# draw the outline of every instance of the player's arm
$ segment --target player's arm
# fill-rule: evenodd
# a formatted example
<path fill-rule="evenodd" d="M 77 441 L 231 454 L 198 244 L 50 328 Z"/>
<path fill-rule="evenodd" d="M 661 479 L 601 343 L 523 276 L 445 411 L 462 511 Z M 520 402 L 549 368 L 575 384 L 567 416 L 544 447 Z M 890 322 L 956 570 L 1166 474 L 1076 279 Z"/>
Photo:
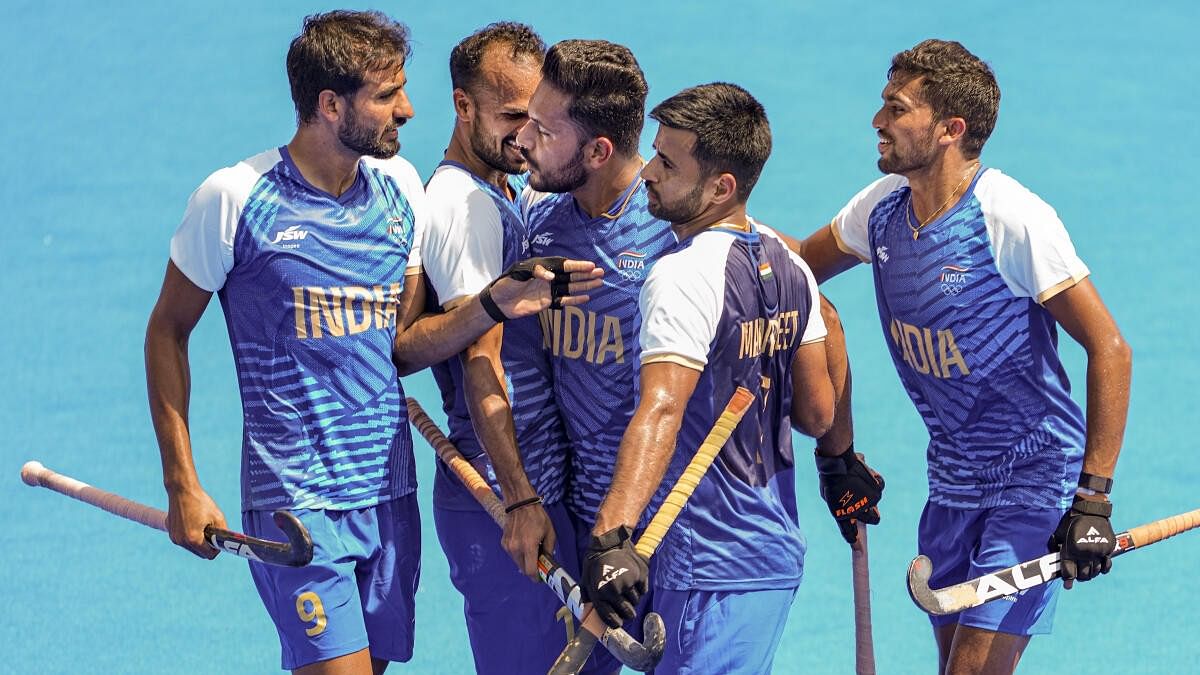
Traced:
<path fill-rule="evenodd" d="M 648 562 L 634 549 L 632 532 L 657 488 L 662 482 L 671 459 L 685 410 L 702 371 L 667 361 L 643 363 L 640 372 L 639 403 L 620 443 L 612 484 L 598 512 L 597 519 L 582 567 L 582 588 L 604 621 L 615 628 L 634 616 L 637 602 L 649 589 Z"/>
<path fill-rule="evenodd" d="M 503 337 L 503 325 L 496 325 L 487 331 L 460 355 L 464 376 L 465 396 L 474 430 L 490 459 L 502 489 L 507 506 L 525 502 L 508 513 L 501 542 L 522 572 L 534 579 L 538 578 L 537 564 L 540 551 L 552 552 L 556 541 L 554 528 L 525 472 L 516 439 L 511 406 L 506 390 L 501 352 Z"/>
<path fill-rule="evenodd" d="M 1130 394 L 1132 351 L 1090 280 L 1085 279 L 1045 300 L 1044 306 L 1069 335 L 1083 347 L 1087 355 L 1086 404 L 1086 441 L 1082 472 L 1105 478 L 1113 477 L 1124 434 Z"/>
<path fill-rule="evenodd" d="M 865 458 L 855 451 L 851 399 L 851 375 L 845 346 L 844 331 L 836 308 L 822 295 L 820 299 L 820 312 L 827 331 L 824 343 L 824 362 L 833 397 L 833 417 L 826 431 L 817 438 L 815 461 L 818 469 L 820 492 L 837 524 L 844 539 L 852 545 L 857 541 L 857 521 L 872 524 L 880 523 L 879 503 L 884 486 L 883 478 L 865 463 Z M 793 401 L 794 407 L 801 398 L 797 393 Z M 796 375 L 794 363 L 793 370 L 794 383 Z M 796 391 L 800 391 L 798 384 L 794 384 Z"/>
<path fill-rule="evenodd" d="M 1045 300 L 1044 305 L 1054 318 L 1087 352 L 1086 437 L 1080 488 L 1071 507 L 1064 515 L 1048 543 L 1049 549 L 1060 552 L 1060 567 L 1065 588 L 1070 588 L 1075 581 L 1086 581 L 1111 569 L 1115 537 L 1109 520 L 1112 509 L 1104 490 L 1096 491 L 1088 488 L 1112 477 L 1121 447 L 1127 417 L 1132 365 L 1132 352 L 1090 280 L 1085 279 Z M 1086 485 L 1083 478 L 1092 477 Z"/>
<path fill-rule="evenodd" d="M 834 228 L 831 224 L 820 228 L 802 241 L 780 234 L 790 249 L 804 259 L 809 266 L 818 283 L 822 283 L 860 263 L 860 259 L 854 255 L 845 251 L 839 246 L 834 233 Z"/>
<path fill-rule="evenodd" d="M 620 443 L 612 484 L 599 510 L 593 533 L 598 535 L 622 525 L 634 528 L 662 481 L 675 448 L 676 440 L 687 404 L 702 372 L 670 361 L 657 361 L 641 365 L 638 405 Z"/>
<path fill-rule="evenodd" d="M 188 425 L 190 382 L 188 355 L 188 338 L 213 295 L 191 282 L 172 262 L 168 262 L 166 274 L 159 297 L 148 322 L 145 341 L 145 359 L 150 410 L 160 450 L 164 483 L 169 498 L 168 531 L 173 542 L 202 557 L 212 559 L 219 552 L 205 541 L 203 533 L 206 526 L 227 527 L 222 513 L 200 484 L 193 460 Z"/>
<path fill-rule="evenodd" d="M 503 320 L 528 316 L 550 307 L 555 300 L 563 305 L 577 305 L 587 301 L 586 292 L 600 286 L 603 270 L 590 261 L 564 260 L 553 272 L 542 264 L 523 261 L 500 277 L 482 293 L 471 297 L 450 311 L 438 314 L 420 314 L 424 304 L 424 284 L 421 278 L 408 274 L 400 302 L 400 312 L 403 322 L 398 328 L 393 348 L 393 359 L 401 376 L 411 374 L 460 353 L 486 331 Z M 555 283 L 556 276 L 563 280 Z"/>

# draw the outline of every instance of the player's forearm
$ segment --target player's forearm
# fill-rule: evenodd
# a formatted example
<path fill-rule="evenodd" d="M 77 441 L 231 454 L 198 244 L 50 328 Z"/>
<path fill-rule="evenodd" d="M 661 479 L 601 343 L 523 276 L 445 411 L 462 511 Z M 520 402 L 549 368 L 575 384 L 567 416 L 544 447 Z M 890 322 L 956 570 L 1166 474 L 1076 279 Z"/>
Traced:
<path fill-rule="evenodd" d="M 398 332 L 393 348 L 393 360 L 401 376 L 411 374 L 456 355 L 463 351 L 489 329 L 497 324 L 485 311 L 479 299 L 476 295 L 446 313 L 421 315 L 406 328 Z"/>
<path fill-rule="evenodd" d="M 464 375 L 465 396 L 474 430 L 490 459 L 499 481 L 506 501 L 510 503 L 534 496 L 534 490 L 524 471 L 522 460 L 517 446 L 511 407 L 503 380 L 503 367 L 500 361 L 500 339 L 502 328 L 495 327 L 466 349 L 462 355 Z"/>
<path fill-rule="evenodd" d="M 1129 404 L 1132 363 L 1132 351 L 1121 335 L 1117 334 L 1088 350 L 1086 419 L 1087 435 L 1083 465 L 1083 472 L 1104 477 L 1112 477 L 1122 445 Z"/>
<path fill-rule="evenodd" d="M 636 526 L 643 512 L 663 480 L 673 452 L 687 401 L 667 396 L 653 396 L 642 400 L 621 441 L 612 484 L 600 508 L 593 532 L 599 535 L 623 524 L 632 528 Z"/>
<path fill-rule="evenodd" d="M 162 333 L 152 324 L 148 330 L 145 345 L 145 357 L 148 397 L 152 421 L 159 445 L 164 484 L 168 494 L 178 491 L 198 490 L 200 486 L 191 451 L 188 416 L 190 381 L 186 338 Z"/>
<path fill-rule="evenodd" d="M 826 360 L 834 391 L 835 408 L 833 422 L 828 431 L 817 440 L 817 453 L 824 456 L 838 456 L 852 444 L 854 439 L 851 406 L 851 375 L 845 345 L 844 331 L 837 310 L 822 294 L 821 299 L 821 311 L 828 333 L 825 340 Z"/>

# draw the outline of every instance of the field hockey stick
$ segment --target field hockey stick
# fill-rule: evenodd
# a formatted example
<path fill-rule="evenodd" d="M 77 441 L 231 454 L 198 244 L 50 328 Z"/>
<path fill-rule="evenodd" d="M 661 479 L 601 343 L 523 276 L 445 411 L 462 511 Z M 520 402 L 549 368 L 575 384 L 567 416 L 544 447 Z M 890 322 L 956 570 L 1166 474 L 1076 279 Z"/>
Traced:
<path fill-rule="evenodd" d="M 710 431 L 646 528 L 635 547 L 636 552 L 647 560 L 652 556 L 699 483 L 753 402 L 755 397 L 750 391 L 743 387 L 738 387 Z M 578 636 L 568 644 L 551 670 L 550 675 L 574 674 L 581 668 L 593 645 L 589 645 L 586 637 Z M 576 666 L 573 670 L 566 666 Z"/>
<path fill-rule="evenodd" d="M 876 674 L 873 646 L 867 536 L 867 528 L 860 520 L 857 524 L 857 542 L 851 545 L 852 557 L 853 592 L 854 606 L 856 671 L 857 675 L 872 675 Z"/>
<path fill-rule="evenodd" d="M 262 563 L 281 566 L 302 567 L 312 561 L 313 545 L 309 533 L 296 516 L 286 511 L 275 511 L 273 515 L 274 522 L 287 538 L 288 542 L 279 542 L 251 537 L 244 534 L 214 527 L 210 525 L 204 529 L 204 538 L 218 550 Z M 46 488 L 99 508 L 113 514 L 158 530 L 167 531 L 167 514 L 163 511 L 89 485 L 71 477 L 54 472 L 36 461 L 29 461 L 21 469 L 22 480 L 29 486 Z"/>
<path fill-rule="evenodd" d="M 609 629 L 581 598 L 581 590 L 568 573 L 549 555 L 540 552 L 538 562 L 539 577 L 569 609 L 585 630 L 577 632 L 573 642 L 585 635 L 590 636 L 589 646 L 594 646 L 597 639 L 601 640 L 607 649 L 626 666 L 641 672 L 653 670 L 661 658 L 665 644 L 665 627 L 659 614 L 649 613 L 643 623 L 645 639 L 640 643 L 623 629 Z M 410 422 L 434 449 L 438 456 L 457 476 L 502 529 L 506 519 L 503 506 L 488 484 L 442 432 L 414 398 L 407 398 L 407 404 Z"/>
<path fill-rule="evenodd" d="M 1059 552 L 1052 552 L 1037 558 L 957 584 L 940 589 L 931 589 L 928 584 L 933 571 L 930 559 L 923 555 L 917 556 L 910 565 L 908 573 L 909 592 L 914 602 L 925 612 L 935 615 L 952 614 L 1040 585 L 1061 577 Z M 1113 557 L 1141 548 L 1200 526 L 1200 508 L 1189 512 L 1154 521 L 1117 534 Z"/>

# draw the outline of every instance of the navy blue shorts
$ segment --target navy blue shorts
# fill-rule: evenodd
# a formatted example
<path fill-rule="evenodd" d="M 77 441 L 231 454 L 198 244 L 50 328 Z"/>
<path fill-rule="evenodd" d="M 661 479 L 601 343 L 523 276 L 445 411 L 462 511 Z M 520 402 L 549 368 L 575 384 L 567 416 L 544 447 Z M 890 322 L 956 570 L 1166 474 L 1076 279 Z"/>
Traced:
<path fill-rule="evenodd" d="M 918 550 L 932 561 L 934 571 L 929 581 L 931 588 L 943 588 L 1041 556 L 1048 552 L 1047 541 L 1063 515 L 1063 510 L 1007 506 L 969 510 L 952 508 L 927 503 L 921 516 L 918 534 Z M 1061 581 L 1054 580 L 955 614 L 929 617 L 934 627 L 953 623 L 1022 636 L 1050 633 Z"/>
<path fill-rule="evenodd" d="M 523 575 L 501 544 L 501 529 L 477 503 L 450 499 L 447 493 L 458 489 L 456 485 L 439 485 L 441 481 L 455 481 L 439 473 L 435 485 L 435 524 L 440 543 L 449 564 L 451 582 L 463 596 L 463 608 L 476 670 L 480 675 L 508 675 L 514 673 L 546 673 L 566 644 L 568 625 L 574 630 L 574 621 L 558 614 L 563 605 L 548 586 Z M 562 565 L 574 564 L 574 531 L 562 502 L 544 505 L 557 533 L 556 557 Z M 571 559 L 563 562 L 557 554 L 569 550 Z"/>
<path fill-rule="evenodd" d="M 369 646 L 372 658 L 391 661 L 408 661 L 412 656 L 415 620 L 414 601 L 419 578 L 421 530 L 416 494 L 371 507 L 346 511 L 324 510 L 301 510 L 293 512 L 308 529 L 314 543 L 314 558 L 308 566 L 295 568 L 249 563 L 253 580 L 279 634 L 282 650 L 282 667 L 287 670 L 352 653 Z M 277 540 L 287 539 L 275 526 L 269 511 L 244 511 L 243 526 L 247 535 Z"/>

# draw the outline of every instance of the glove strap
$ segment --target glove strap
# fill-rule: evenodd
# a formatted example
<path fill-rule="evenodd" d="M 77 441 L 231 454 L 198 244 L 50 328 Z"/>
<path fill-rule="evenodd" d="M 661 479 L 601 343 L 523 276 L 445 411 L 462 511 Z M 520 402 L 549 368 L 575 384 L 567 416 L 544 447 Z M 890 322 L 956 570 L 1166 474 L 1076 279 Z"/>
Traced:
<path fill-rule="evenodd" d="M 1106 495 L 1110 493 L 1112 488 L 1113 482 L 1112 478 L 1107 478 L 1084 472 L 1081 472 L 1078 483 L 1078 487 L 1097 493 L 1105 494 Z"/>
<path fill-rule="evenodd" d="M 632 531 L 627 525 L 621 525 L 598 536 L 593 536 L 591 543 L 591 549 L 595 551 L 603 551 L 617 548 L 632 538 Z"/>
<path fill-rule="evenodd" d="M 1071 510 L 1080 514 L 1098 516 L 1106 518 L 1111 517 L 1112 511 L 1112 503 L 1105 501 L 1099 501 L 1087 500 L 1080 497 L 1076 497 L 1073 502 Z"/>
<path fill-rule="evenodd" d="M 854 446 L 852 442 L 847 449 L 842 453 L 833 457 L 815 454 L 815 462 L 819 473 L 825 475 L 839 475 L 847 473 L 851 458 L 856 458 L 854 454 Z"/>

